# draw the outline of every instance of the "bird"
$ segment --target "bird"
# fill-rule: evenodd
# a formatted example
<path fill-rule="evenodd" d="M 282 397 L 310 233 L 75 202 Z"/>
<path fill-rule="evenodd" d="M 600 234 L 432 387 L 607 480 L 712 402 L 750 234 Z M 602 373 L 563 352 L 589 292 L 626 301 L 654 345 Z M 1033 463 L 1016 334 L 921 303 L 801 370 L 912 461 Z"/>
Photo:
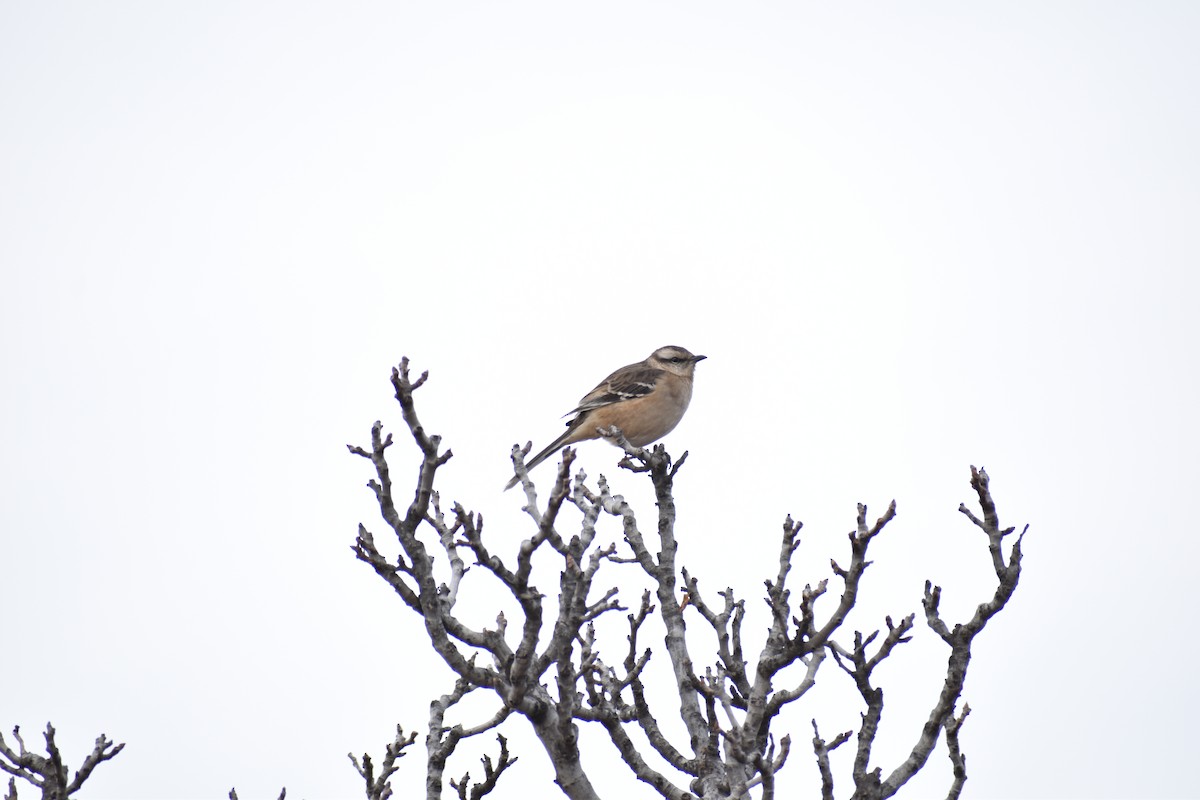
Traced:
<path fill-rule="evenodd" d="M 527 470 L 531 470 L 563 446 L 585 440 L 599 438 L 598 430 L 616 426 L 633 446 L 642 447 L 664 437 L 677 426 L 690 403 L 695 366 L 707 356 L 695 355 L 680 346 L 665 346 L 657 349 L 643 361 L 616 370 L 580 399 L 577 407 L 563 416 L 576 415 L 567 424 L 567 431 L 526 463 Z M 519 477 L 514 476 L 505 487 L 505 492 L 519 482 Z"/>

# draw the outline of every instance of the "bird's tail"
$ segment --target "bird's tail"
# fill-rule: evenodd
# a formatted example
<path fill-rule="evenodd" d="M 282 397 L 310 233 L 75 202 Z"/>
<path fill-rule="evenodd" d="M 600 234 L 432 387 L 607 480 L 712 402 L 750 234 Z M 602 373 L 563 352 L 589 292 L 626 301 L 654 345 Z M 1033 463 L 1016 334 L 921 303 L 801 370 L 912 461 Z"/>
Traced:
<path fill-rule="evenodd" d="M 569 429 L 531 459 L 525 462 L 526 470 L 529 471 L 544 461 L 566 443 L 575 431 L 577 426 L 572 424 Z M 514 476 L 506 485 L 504 491 L 507 491 L 515 486 L 520 480 L 519 476 Z"/>

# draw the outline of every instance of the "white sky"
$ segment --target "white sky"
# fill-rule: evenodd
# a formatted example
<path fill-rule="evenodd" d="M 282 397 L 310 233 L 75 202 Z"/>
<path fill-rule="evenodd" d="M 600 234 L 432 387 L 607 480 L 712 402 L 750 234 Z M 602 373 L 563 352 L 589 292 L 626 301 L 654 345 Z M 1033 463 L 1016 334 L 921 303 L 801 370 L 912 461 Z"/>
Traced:
<path fill-rule="evenodd" d="M 359 520 L 382 533 L 367 490 L 368 466 L 343 446 L 367 441 L 371 421 L 400 422 L 386 377 L 403 354 L 433 375 L 419 397 L 425 422 L 455 451 L 442 492 L 485 514 L 493 547 L 509 555 L 528 533 L 517 492 L 502 495 L 511 444 L 556 435 L 560 415 L 609 371 L 671 343 L 705 354 L 691 411 L 666 444 L 692 454 L 679 479 L 681 558 L 711 590 L 730 584 L 757 610 L 787 512 L 807 523 L 797 585 L 824 577 L 861 500 L 877 515 L 894 496 L 901 513 L 880 542 L 859 628 L 916 610 L 926 577 L 946 586 L 945 610 L 962 618 L 992 591 L 984 541 L 957 512 L 972 463 L 988 467 L 1005 524 L 1032 523 L 1020 591 L 979 640 L 965 696 L 974 710 L 963 732 L 972 798 L 1184 797 L 1197 715 L 1195 537 L 1200 177 L 1200 8 L 1191 3 L 531 4 L 59 2 L 0 6 L 0 348 L 4 377 L 0 434 L 0 589 L 6 604 L 0 730 L 21 724 L 29 740 L 51 719 L 74 766 L 101 730 L 129 747 L 88 782 L 89 799 L 268 797 L 338 798 L 361 791 L 346 751 L 380 753 L 396 723 L 423 731 L 430 697 L 450 689 L 449 672 L 422 650 L 423 627 L 349 550 Z M 946 655 L 924 627 L 881 676 L 888 699 L 881 767 L 912 743 Z M 829 736 L 856 723 L 859 707 L 830 663 L 817 690 L 830 695 L 786 717 L 796 743 L 782 785 L 801 792 L 813 787 L 809 718 Z M 510 726 L 520 758 L 497 797 L 552 796 L 544 754 Z M 652 510 L 608 446 L 589 444 L 579 462 Z M 944 794 L 948 765 L 940 749 L 914 797 Z M 399 795 L 423 785 L 420 744 L 395 781 Z M 599 772 L 612 750 L 589 731 L 587 761 Z M 649 795 L 605 769 L 608 794 Z M 480 580 L 477 623 L 501 600 Z M 412 448 L 393 449 L 394 474 L 412 474 Z M 452 775 L 478 765 L 473 754 L 451 763 Z"/>

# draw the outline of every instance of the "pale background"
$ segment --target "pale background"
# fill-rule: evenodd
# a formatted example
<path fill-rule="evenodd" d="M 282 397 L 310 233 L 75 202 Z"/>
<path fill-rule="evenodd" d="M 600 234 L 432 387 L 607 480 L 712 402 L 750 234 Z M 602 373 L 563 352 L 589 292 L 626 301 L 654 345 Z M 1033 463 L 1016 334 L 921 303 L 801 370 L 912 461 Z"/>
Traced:
<path fill-rule="evenodd" d="M 876 517 L 894 496 L 901 514 L 880 541 L 859 628 L 916 610 L 925 577 L 945 585 L 947 614 L 962 619 L 993 587 L 982 537 L 957 513 L 972 463 L 988 467 L 1005 524 L 1030 524 L 1025 573 L 1013 603 L 980 637 L 965 695 L 975 710 L 963 732 L 972 798 L 1195 797 L 1196 640 L 1197 318 L 1200 192 L 1200 6 L 1190 3 L 545 4 L 12 2 L 0 6 L 0 296 L 3 651 L 0 661 L 0 731 L 21 724 L 29 742 L 52 719 L 73 765 L 101 731 L 129 746 L 87 782 L 86 798 L 247 798 L 359 796 L 347 751 L 380 753 L 397 722 L 423 730 L 429 698 L 450 688 L 449 672 L 423 651 L 423 627 L 349 550 L 359 520 L 382 533 L 365 484 L 369 465 L 345 452 L 377 418 L 398 425 L 387 372 L 405 353 L 433 376 L 419 397 L 425 423 L 454 449 L 443 493 L 485 514 L 490 542 L 509 555 L 527 534 L 517 493 L 501 494 L 513 442 L 543 444 L 560 430 L 558 416 L 608 372 L 668 343 L 705 353 L 692 409 L 666 445 L 692 454 L 679 479 L 681 557 L 713 590 L 730 583 L 757 609 L 786 512 L 807 523 L 796 582 L 823 578 L 861 499 Z M 927 712 L 946 653 L 921 622 L 918 640 L 881 671 L 891 715 L 877 763 L 890 770 Z M 796 742 L 782 784 L 794 793 L 813 788 L 810 718 L 829 736 L 856 723 L 859 705 L 830 663 L 818 688 L 828 696 L 786 717 Z M 543 752 L 512 723 L 520 757 L 498 797 L 554 796 Z M 593 476 L 603 471 L 650 515 L 639 481 L 615 471 L 616 451 L 592 442 L 579 460 Z M 587 750 L 607 796 L 651 794 L 606 765 L 612 750 L 589 730 Z M 940 748 L 912 798 L 944 794 L 948 765 Z M 420 742 L 395 781 L 401 797 L 421 791 Z M 398 480 L 413 474 L 412 447 L 404 440 L 393 455 Z M 501 599 L 479 582 L 480 622 Z M 449 772 L 478 766 L 468 749 Z"/>

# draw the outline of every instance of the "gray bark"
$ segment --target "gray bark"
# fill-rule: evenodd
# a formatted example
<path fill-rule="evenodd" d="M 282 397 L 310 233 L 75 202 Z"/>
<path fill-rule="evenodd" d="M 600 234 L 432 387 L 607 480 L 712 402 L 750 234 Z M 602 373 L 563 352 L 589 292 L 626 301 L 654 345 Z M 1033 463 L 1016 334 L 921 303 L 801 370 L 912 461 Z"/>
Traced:
<path fill-rule="evenodd" d="M 781 713 L 812 690 L 821 667 L 831 660 L 852 680 L 864 703 L 851 772 L 855 798 L 874 800 L 890 797 L 924 766 L 945 729 L 953 777 L 948 797 L 957 798 L 967 777 L 959 736 L 968 708 L 954 716 L 964 687 L 974 639 L 1011 598 L 1020 575 L 1020 537 L 1005 557 L 1003 540 L 1013 529 L 1001 530 L 985 471 L 972 469 L 971 483 L 983 513 L 981 520 L 964 506 L 959 508 L 986 536 L 998 587 L 968 621 L 949 627 L 938 611 L 941 589 L 927 581 L 922 602 L 928 627 L 946 643 L 950 652 L 942 687 L 906 758 L 886 771 L 873 763 L 873 746 L 884 719 L 884 692 L 874 681 L 874 670 L 915 635 L 915 615 L 885 619 L 886 632 L 844 632 L 869 564 L 869 546 L 897 516 L 894 500 L 874 523 L 868 523 L 866 505 L 859 504 L 846 560 L 830 562 L 832 575 L 798 589 L 789 583 L 803 525 L 786 518 L 773 576 L 764 585 L 772 623 L 752 655 L 743 637 L 744 602 L 727 586 L 711 606 L 698 579 L 679 564 L 673 483 L 688 454 L 674 462 L 661 445 L 649 450 L 633 447 L 616 428 L 599 432 L 626 451 L 620 466 L 650 478 L 658 508 L 651 527 L 644 531 L 635 510 L 600 479 L 593 490 L 582 474 L 571 484 L 574 451 L 568 448 L 544 506 L 523 462 L 530 448 L 514 448 L 513 459 L 532 532 L 509 562 L 491 551 L 483 535 L 483 519 L 457 503 L 445 514 L 434 486 L 437 472 L 451 456 L 420 424 L 412 397 L 428 376 L 412 380 L 406 359 L 391 377 L 406 425 L 419 452 L 415 490 L 406 509 L 396 505 L 386 452 L 394 444 L 378 422 L 372 427 L 370 448 L 349 447 L 375 467 L 370 486 L 401 553 L 394 559 L 382 554 L 371 531 L 360 525 L 354 550 L 422 620 L 430 645 L 459 678 L 454 691 L 433 703 L 427 740 L 427 798 L 441 798 L 447 761 L 460 739 L 494 729 L 513 717 L 524 717 L 541 742 L 555 770 L 555 782 L 568 798 L 598 798 L 577 743 L 580 724 L 601 724 L 628 770 L 665 799 L 772 797 L 790 752 L 790 736 L 776 736 Z M 594 592 L 594 580 L 602 568 L 637 569 L 649 583 L 637 610 L 629 616 L 628 646 L 619 663 L 606 660 L 606 645 L 596 639 L 595 619 L 622 608 L 615 589 Z M 500 613 L 491 627 L 473 628 L 453 613 L 467 565 L 466 555 L 510 595 L 521 617 L 512 624 Z M 654 617 L 664 626 L 665 637 L 657 658 L 666 660 L 674 685 L 671 699 L 648 696 L 643 679 L 656 651 L 639 643 L 645 623 Z M 446 713 L 466 692 L 489 691 L 498 703 L 494 715 L 472 726 L 445 726 Z M 834 778 L 829 755 L 856 732 L 845 731 L 826 742 L 813 720 L 813 747 L 824 798 L 833 798 Z M 484 761 L 484 780 L 449 782 L 461 798 L 485 796 L 512 762 L 503 738 L 498 762 Z M 535 583 L 534 556 L 549 553 L 559 564 L 557 602 L 549 606 Z M 688 618 L 711 628 L 716 646 L 697 663 L 685 635 Z M 687 741 L 671 742 L 656 716 L 665 702 L 675 707 L 687 733 Z M 601 514 L 620 520 L 623 543 L 600 548 L 594 539 Z M 567 507 L 579 512 L 578 533 L 566 538 L 558 528 Z M 817 613 L 817 600 L 836 590 L 836 603 L 823 614 Z M 783 671 L 798 665 L 799 679 L 781 680 Z M 645 753 L 631 734 L 636 729 L 651 746 Z"/>

